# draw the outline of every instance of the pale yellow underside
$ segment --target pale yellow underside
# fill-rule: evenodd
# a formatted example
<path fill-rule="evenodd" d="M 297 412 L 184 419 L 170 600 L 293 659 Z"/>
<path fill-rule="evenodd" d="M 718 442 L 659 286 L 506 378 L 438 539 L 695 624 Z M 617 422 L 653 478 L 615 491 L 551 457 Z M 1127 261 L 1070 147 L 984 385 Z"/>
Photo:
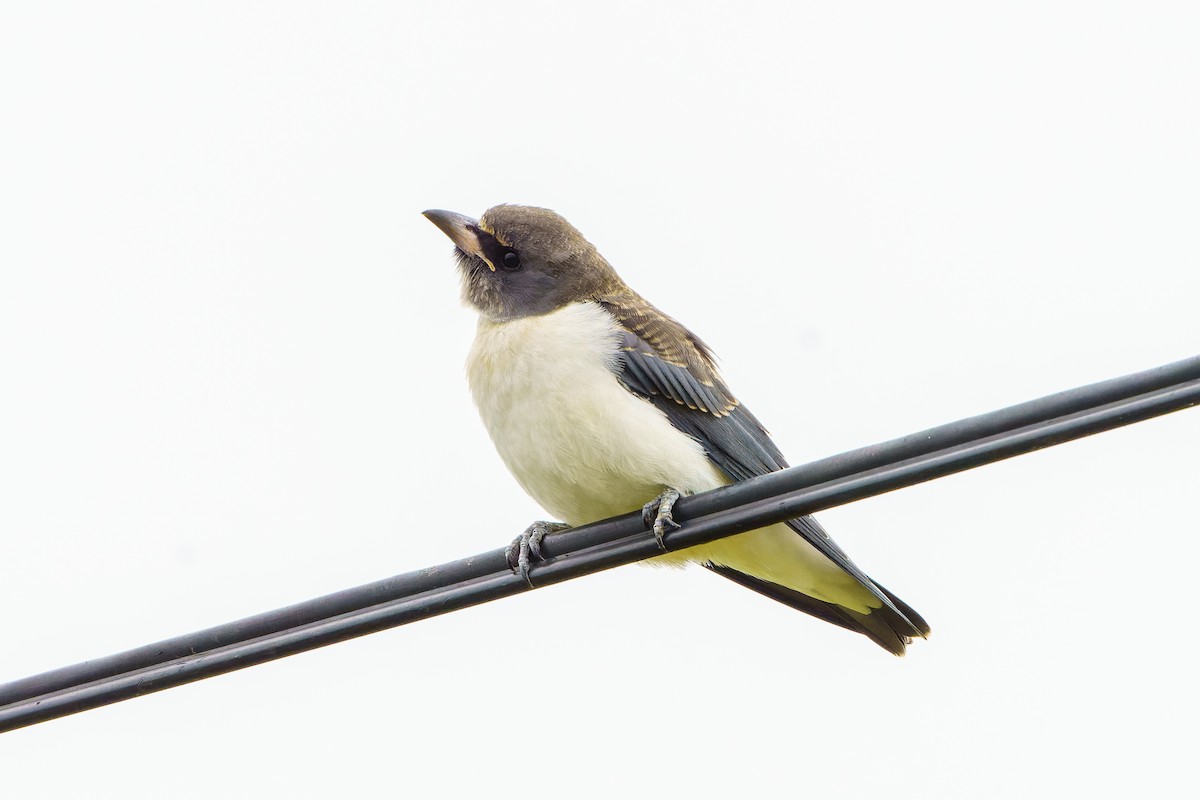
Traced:
<path fill-rule="evenodd" d="M 687 494 L 714 488 L 729 482 L 711 463 L 699 444 L 674 428 L 658 408 L 621 387 L 610 367 L 616 360 L 619 334 L 615 321 L 595 303 L 579 303 L 545 316 L 499 322 L 481 319 L 466 369 L 475 403 L 502 459 L 523 488 L 554 517 L 574 526 L 636 510 L 669 486 Z M 861 612 L 881 605 L 876 598 L 788 527 L 777 525 L 656 558 L 646 563 L 673 566 L 710 561 Z"/>

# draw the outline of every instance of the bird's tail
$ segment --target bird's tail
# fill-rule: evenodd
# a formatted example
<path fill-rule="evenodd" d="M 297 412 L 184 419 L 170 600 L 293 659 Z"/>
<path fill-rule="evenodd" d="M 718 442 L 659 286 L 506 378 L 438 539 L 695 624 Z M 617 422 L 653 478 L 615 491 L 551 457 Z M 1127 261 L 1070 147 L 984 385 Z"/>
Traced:
<path fill-rule="evenodd" d="M 853 610 L 834 603 L 823 601 L 786 587 L 719 564 L 705 563 L 705 567 L 722 576 L 777 601 L 830 623 L 863 634 L 896 656 L 904 655 L 907 645 L 915 638 L 926 638 L 931 628 L 917 612 L 885 588 L 875 582 L 874 586 L 891 602 L 864 612 Z"/>
<path fill-rule="evenodd" d="M 649 563 L 676 565 L 688 562 L 698 563 L 723 576 L 757 592 L 823 620 L 862 634 L 894 654 L 902 655 L 913 638 L 924 638 L 930 631 L 928 624 L 909 606 L 865 575 L 834 542 L 814 518 L 805 516 L 654 558 Z"/>

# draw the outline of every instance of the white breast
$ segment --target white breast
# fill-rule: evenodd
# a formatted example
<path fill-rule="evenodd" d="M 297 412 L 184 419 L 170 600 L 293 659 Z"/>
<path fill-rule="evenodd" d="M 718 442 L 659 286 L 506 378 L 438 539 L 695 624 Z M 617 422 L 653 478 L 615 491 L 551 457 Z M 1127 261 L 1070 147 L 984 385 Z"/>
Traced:
<path fill-rule="evenodd" d="M 525 490 L 556 519 L 578 525 L 636 510 L 669 486 L 688 494 L 728 484 L 696 441 L 677 430 L 655 406 L 625 390 L 611 368 L 617 361 L 620 332 L 615 321 L 595 303 L 578 303 L 548 315 L 502 322 L 481 319 L 468 362 L 468 377 L 476 405 L 502 459 Z M 652 559 L 645 563 L 678 566 L 688 562 L 717 563 L 860 611 L 879 604 L 878 600 L 785 525 L 776 525 Z"/>
<path fill-rule="evenodd" d="M 574 304 L 545 316 L 499 322 L 481 319 L 468 362 L 468 376 L 475 403 L 502 459 L 525 490 L 553 516 L 575 525 L 635 510 L 669 486 L 691 493 L 727 483 L 694 440 L 676 430 L 658 409 L 624 389 L 614 374 L 620 336 L 616 321 L 594 302 Z"/>

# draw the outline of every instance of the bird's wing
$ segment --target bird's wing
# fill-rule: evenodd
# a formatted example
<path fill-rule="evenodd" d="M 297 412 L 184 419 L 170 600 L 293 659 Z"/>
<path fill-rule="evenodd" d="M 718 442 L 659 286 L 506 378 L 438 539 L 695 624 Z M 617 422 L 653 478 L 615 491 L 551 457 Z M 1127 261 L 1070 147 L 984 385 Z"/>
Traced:
<path fill-rule="evenodd" d="M 600 304 L 619 322 L 623 333 L 616 377 L 627 389 L 656 405 L 677 429 L 695 438 L 705 449 L 713 463 L 733 481 L 739 481 L 788 467 L 786 460 L 759 420 L 733 396 L 718 374 L 710 348 L 687 329 L 641 300 L 603 299 Z M 805 517 L 790 521 L 793 528 L 839 566 L 862 581 L 865 577 L 813 518 Z"/>
<path fill-rule="evenodd" d="M 757 418 L 734 397 L 717 372 L 712 352 L 697 336 L 638 297 L 620 295 L 600 299 L 600 303 L 619 323 L 624 337 L 620 344 L 620 360 L 615 369 L 619 381 L 629 390 L 653 403 L 677 429 L 691 436 L 703 446 L 714 464 L 733 481 L 739 481 L 788 467 L 785 459 Z M 921 617 L 878 586 L 856 566 L 812 516 L 806 516 L 786 521 L 791 528 L 884 603 L 885 607 L 901 615 L 902 635 L 920 635 L 928 630 Z M 817 616 L 827 617 L 810 608 L 801 608 Z M 769 587 L 753 587 L 766 594 Z M 743 582 L 756 580 L 747 575 Z M 715 569 L 723 575 L 729 570 Z"/>

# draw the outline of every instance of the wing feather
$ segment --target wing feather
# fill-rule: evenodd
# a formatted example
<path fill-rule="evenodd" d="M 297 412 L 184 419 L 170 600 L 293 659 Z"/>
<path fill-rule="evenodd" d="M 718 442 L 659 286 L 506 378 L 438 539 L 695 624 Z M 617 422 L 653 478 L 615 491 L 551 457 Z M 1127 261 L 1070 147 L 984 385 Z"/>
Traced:
<path fill-rule="evenodd" d="M 739 481 L 788 467 L 786 460 L 756 417 L 737 400 L 719 376 L 711 351 L 698 337 L 633 293 L 601 299 L 601 304 L 620 324 L 624 334 L 615 375 L 625 387 L 658 407 L 675 427 L 700 442 L 714 464 L 732 480 Z M 812 516 L 805 516 L 786 522 L 793 530 L 854 578 L 883 603 L 888 625 L 879 628 L 883 621 L 861 624 L 857 616 L 831 612 L 817 613 L 816 600 L 809 604 L 791 603 L 800 609 L 847 627 L 855 627 L 880 642 L 882 632 L 896 630 L 899 637 L 926 634 L 929 626 L 905 604 L 902 612 L 892 595 L 879 587 L 853 563 Z M 728 568 L 713 570 L 730 578 Z M 740 582 L 753 586 L 757 579 L 748 578 Z"/>

